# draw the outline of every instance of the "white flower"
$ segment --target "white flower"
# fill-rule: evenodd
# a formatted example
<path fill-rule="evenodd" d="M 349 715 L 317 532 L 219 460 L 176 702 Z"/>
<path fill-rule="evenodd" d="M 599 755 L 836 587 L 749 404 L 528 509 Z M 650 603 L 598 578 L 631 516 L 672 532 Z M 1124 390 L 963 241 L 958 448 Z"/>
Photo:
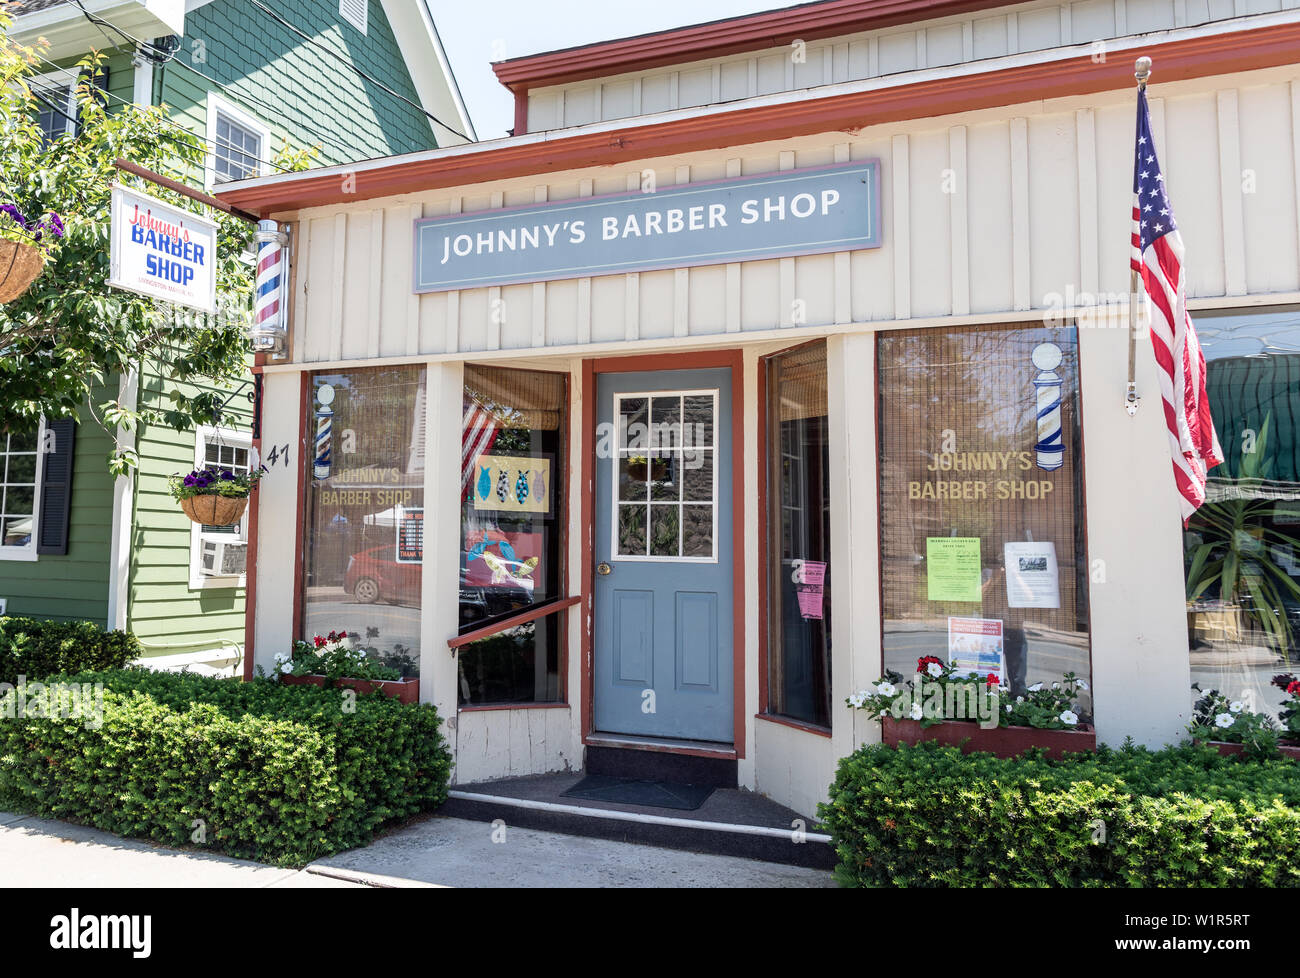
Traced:
<path fill-rule="evenodd" d="M 279 663 L 279 667 L 282 672 L 286 674 L 291 673 L 293 668 L 293 664 L 292 661 L 283 661 Z"/>
<path fill-rule="evenodd" d="M 1055 689 L 1059 689 L 1060 687 L 1060 683 L 1058 682 L 1053 682 L 1052 684 L 1052 688 Z"/>
<path fill-rule="evenodd" d="M 942 676 L 944 672 L 943 668 L 940 664 L 931 662 L 927 667 L 927 671 L 930 676 L 937 678 Z"/>
<path fill-rule="evenodd" d="M 1024 700 L 1025 701 L 1023 696 L 1017 696 L 1016 699 L 1016 703 L 1024 703 Z"/>
<path fill-rule="evenodd" d="M 1012 709 L 1011 705 L 1009 704 L 1008 704 L 1004 706 L 1004 711 L 1008 713 L 1010 713 Z"/>
<path fill-rule="evenodd" d="M 882 682 L 877 687 L 877 694 L 888 697 L 896 694 L 897 690 L 890 682 Z"/>
<path fill-rule="evenodd" d="M 1220 728 L 1227 728 L 1232 726 L 1236 719 L 1229 713 L 1222 713 L 1215 717 L 1215 725 Z"/>
<path fill-rule="evenodd" d="M 1042 691 L 1044 687 L 1042 683 L 1040 682 L 1028 687 L 1028 691 L 1035 692 Z"/>
<path fill-rule="evenodd" d="M 1077 715 L 1067 709 L 1059 715 L 1060 721 L 1068 726 L 1072 726 L 1077 724 L 1079 719 Z"/>
<path fill-rule="evenodd" d="M 1232 701 L 1229 706 L 1229 711 L 1232 713 L 1239 713 L 1243 711 L 1244 705 L 1239 701 Z"/>
<path fill-rule="evenodd" d="M 1089 687 L 1086 681 L 1080 679 L 1075 681 L 1078 688 L 1084 691 L 1088 691 Z"/>
<path fill-rule="evenodd" d="M 865 691 L 860 691 L 849 696 L 848 700 L 850 705 L 855 708 L 861 708 L 864 704 L 867 694 Z"/>
<path fill-rule="evenodd" d="M 913 703 L 911 707 L 910 714 L 911 719 L 920 721 L 923 717 L 923 710 L 920 703 Z"/>

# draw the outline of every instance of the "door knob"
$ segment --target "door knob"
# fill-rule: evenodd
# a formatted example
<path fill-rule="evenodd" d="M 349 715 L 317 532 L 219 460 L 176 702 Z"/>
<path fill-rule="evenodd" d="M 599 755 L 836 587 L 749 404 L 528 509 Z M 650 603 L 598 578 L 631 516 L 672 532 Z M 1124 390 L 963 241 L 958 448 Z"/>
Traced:
<path fill-rule="evenodd" d="M 597 565 L 596 569 L 597 575 L 606 576 L 612 573 L 612 568 L 608 562 L 602 562 Z"/>

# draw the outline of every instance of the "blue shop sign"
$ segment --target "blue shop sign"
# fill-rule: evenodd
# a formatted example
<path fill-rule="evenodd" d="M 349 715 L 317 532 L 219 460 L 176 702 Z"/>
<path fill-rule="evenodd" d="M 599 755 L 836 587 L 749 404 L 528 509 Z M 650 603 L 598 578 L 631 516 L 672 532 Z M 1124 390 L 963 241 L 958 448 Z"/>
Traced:
<path fill-rule="evenodd" d="M 415 221 L 414 291 L 420 293 L 631 272 L 874 248 L 880 246 L 879 160 L 870 160 L 842 166 L 786 171 L 759 176 L 661 189 L 654 192 L 595 197 Z"/>

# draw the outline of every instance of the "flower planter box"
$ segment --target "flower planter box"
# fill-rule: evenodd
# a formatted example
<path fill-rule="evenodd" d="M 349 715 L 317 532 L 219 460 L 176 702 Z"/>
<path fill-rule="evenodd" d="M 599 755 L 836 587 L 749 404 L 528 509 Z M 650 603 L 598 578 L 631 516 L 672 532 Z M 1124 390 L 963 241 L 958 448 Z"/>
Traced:
<path fill-rule="evenodd" d="M 1197 741 L 1208 746 L 1215 748 L 1221 756 L 1235 756 L 1244 753 L 1245 745 L 1240 743 L 1211 741 L 1207 742 Z M 1300 745 L 1290 745 L 1282 742 L 1278 748 L 1281 756 L 1300 760 Z"/>
<path fill-rule="evenodd" d="M 396 699 L 405 704 L 414 704 L 419 702 L 419 678 L 411 678 L 396 680 L 368 680 L 352 678 L 341 678 L 334 681 L 336 687 L 352 688 L 362 695 L 378 691 Z M 327 685 L 328 677 L 321 675 L 305 675 L 301 676 L 281 675 L 281 682 L 287 685 L 312 685 L 323 688 Z"/>
<path fill-rule="evenodd" d="M 977 723 L 961 721 L 947 721 L 925 728 L 916 720 L 895 718 L 883 717 L 883 738 L 886 745 L 896 747 L 900 744 L 913 744 L 932 741 L 948 746 L 960 746 L 963 753 L 982 751 L 1004 758 L 1012 758 L 1032 748 L 1043 748 L 1048 758 L 1059 759 L 1064 753 L 1094 751 L 1096 747 L 1095 730 L 1083 727 L 1067 730 L 1044 729 L 1028 727 L 1002 727 L 984 730 Z"/>

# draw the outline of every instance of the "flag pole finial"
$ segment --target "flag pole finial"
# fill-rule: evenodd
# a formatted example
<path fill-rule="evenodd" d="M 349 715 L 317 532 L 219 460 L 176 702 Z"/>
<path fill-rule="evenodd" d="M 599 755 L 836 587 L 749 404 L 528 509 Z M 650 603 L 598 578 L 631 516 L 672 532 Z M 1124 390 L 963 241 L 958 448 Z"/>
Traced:
<path fill-rule="evenodd" d="M 1151 73 L 1152 65 L 1152 59 L 1148 57 L 1144 56 L 1137 59 L 1135 63 L 1135 77 L 1140 87 L 1145 87 Z"/>

